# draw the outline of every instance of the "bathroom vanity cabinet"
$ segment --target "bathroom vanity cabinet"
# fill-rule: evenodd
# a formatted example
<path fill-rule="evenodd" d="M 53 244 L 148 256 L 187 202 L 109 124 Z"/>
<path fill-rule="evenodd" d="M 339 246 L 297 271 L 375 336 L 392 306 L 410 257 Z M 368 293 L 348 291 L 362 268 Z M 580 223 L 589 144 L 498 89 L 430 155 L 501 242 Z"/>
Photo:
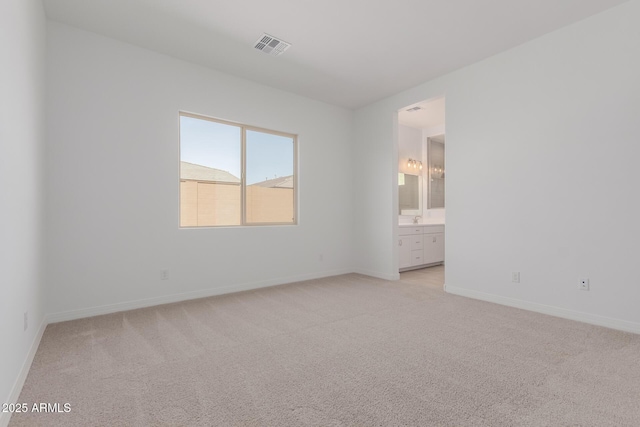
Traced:
<path fill-rule="evenodd" d="M 399 226 L 399 270 L 402 271 L 444 263 L 444 225 L 440 224 L 436 225 L 430 224 L 413 224 Z"/>

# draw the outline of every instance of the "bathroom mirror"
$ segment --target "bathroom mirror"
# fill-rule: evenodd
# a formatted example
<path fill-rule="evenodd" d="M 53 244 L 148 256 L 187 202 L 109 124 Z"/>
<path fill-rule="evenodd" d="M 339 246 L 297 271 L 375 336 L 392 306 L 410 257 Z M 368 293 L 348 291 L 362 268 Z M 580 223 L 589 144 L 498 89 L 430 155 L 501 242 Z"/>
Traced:
<path fill-rule="evenodd" d="M 445 194 L 445 135 L 440 135 L 428 138 L 427 143 L 428 169 L 428 196 L 427 209 L 445 208 Z"/>
<path fill-rule="evenodd" d="M 399 198 L 399 215 L 422 215 L 422 176 L 400 173 L 398 181 L 399 186 L 399 190 L 398 194 Z"/>

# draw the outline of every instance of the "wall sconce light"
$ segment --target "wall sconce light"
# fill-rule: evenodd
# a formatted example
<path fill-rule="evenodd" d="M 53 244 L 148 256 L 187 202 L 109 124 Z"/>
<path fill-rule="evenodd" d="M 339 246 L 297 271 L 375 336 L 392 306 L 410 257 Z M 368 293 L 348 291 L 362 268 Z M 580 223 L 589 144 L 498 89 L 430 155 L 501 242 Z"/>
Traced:
<path fill-rule="evenodd" d="M 444 178 L 445 171 L 443 166 L 438 166 L 440 165 L 436 166 L 433 166 L 431 169 L 431 173 L 433 178 Z"/>
<path fill-rule="evenodd" d="M 409 168 L 417 169 L 422 170 L 423 166 L 421 161 L 419 161 L 412 159 L 408 159 L 407 166 Z"/>

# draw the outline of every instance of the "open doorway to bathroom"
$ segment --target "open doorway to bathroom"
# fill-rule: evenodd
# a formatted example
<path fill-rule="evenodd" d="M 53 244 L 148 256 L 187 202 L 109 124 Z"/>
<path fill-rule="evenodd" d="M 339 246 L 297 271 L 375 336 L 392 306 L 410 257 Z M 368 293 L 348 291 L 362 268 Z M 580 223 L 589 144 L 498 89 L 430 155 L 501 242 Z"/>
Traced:
<path fill-rule="evenodd" d="M 407 106 L 398 111 L 398 222 L 399 268 L 402 280 L 410 281 L 442 289 L 444 281 L 445 191 L 445 151 L 446 143 L 445 120 L 445 97 L 438 97 Z"/>

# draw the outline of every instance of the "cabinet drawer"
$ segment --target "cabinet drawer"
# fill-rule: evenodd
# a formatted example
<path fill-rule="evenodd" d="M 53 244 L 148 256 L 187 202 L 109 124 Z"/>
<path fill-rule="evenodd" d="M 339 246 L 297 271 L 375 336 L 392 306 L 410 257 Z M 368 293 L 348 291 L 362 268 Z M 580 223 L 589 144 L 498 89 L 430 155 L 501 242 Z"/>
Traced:
<path fill-rule="evenodd" d="M 412 250 L 422 250 L 423 248 L 423 235 L 421 234 L 419 235 L 415 235 L 411 236 L 411 246 Z"/>
<path fill-rule="evenodd" d="M 423 264 L 423 250 L 415 250 L 411 252 L 412 260 L 411 265 L 414 266 Z"/>
<path fill-rule="evenodd" d="M 445 225 L 427 225 L 425 226 L 424 227 L 424 234 L 439 233 L 444 233 L 445 229 Z"/>
<path fill-rule="evenodd" d="M 400 227 L 399 230 L 399 235 L 403 236 L 406 235 L 418 235 L 423 234 L 423 227 L 418 226 L 416 227 Z"/>

